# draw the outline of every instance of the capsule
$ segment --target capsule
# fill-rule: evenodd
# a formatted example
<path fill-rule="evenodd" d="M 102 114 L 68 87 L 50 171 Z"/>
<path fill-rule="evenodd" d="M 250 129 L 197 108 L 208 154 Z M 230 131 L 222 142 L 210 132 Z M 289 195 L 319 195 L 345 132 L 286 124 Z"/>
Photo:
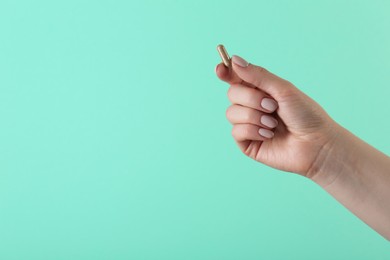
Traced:
<path fill-rule="evenodd" d="M 230 67 L 231 65 L 231 60 L 225 48 L 222 44 L 219 44 L 217 47 L 217 49 L 219 53 L 219 55 L 220 55 L 223 62 L 226 67 Z"/>

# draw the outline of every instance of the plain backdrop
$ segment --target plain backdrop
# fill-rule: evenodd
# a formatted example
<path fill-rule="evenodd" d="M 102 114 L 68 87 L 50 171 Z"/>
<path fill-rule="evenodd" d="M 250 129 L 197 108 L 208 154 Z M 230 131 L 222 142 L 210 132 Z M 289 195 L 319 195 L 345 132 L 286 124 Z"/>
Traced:
<path fill-rule="evenodd" d="M 289 80 L 322 105 L 335 120 L 364 140 L 386 153 L 390 152 L 389 126 L 390 60 L 389 1 L 70 1 L 21 1 L 1 0 L 0 5 L 0 259 L 203 259 L 390 259 L 390 244 L 353 215 L 313 182 L 297 175 L 278 171 L 246 158 L 236 146 L 231 136 L 231 126 L 225 118 L 225 111 L 229 104 L 226 94 L 228 86 L 217 79 L 213 70 L 220 59 L 216 50 L 217 44 L 223 43 L 230 54 L 237 54 Z"/>

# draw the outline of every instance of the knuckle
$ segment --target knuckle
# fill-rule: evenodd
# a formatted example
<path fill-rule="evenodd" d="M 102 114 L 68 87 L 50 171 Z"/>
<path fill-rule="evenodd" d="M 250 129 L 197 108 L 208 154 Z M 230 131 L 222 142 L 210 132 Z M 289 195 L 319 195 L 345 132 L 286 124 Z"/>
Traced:
<path fill-rule="evenodd" d="M 233 99 L 234 93 L 235 91 L 233 86 L 232 86 L 228 89 L 227 94 L 228 98 L 232 103 L 234 99 L 234 97 Z"/>
<path fill-rule="evenodd" d="M 232 136 L 237 140 L 241 140 L 248 139 L 249 135 L 249 130 L 248 126 L 242 125 L 234 125 L 232 131 Z"/>
<path fill-rule="evenodd" d="M 237 127 L 235 124 L 232 129 L 231 134 L 235 140 L 236 138 L 237 140 Z"/>
<path fill-rule="evenodd" d="M 255 71 L 258 73 L 264 73 L 268 71 L 264 68 L 260 66 L 255 65 L 257 66 L 255 66 Z"/>
<path fill-rule="evenodd" d="M 250 89 L 248 92 L 247 97 L 246 97 L 248 101 L 252 104 L 257 107 L 260 103 L 261 97 L 259 91 L 258 91 L 254 89 Z"/>
<path fill-rule="evenodd" d="M 245 109 L 241 114 L 242 119 L 246 122 L 250 122 L 252 117 L 253 117 L 253 114 L 251 110 L 249 109 Z"/>
<path fill-rule="evenodd" d="M 244 125 L 246 126 L 243 126 L 241 132 L 243 137 L 249 137 L 250 133 L 250 130 L 248 125 Z"/>
<path fill-rule="evenodd" d="M 230 119 L 231 118 L 232 108 L 234 106 L 229 106 L 226 110 L 225 114 L 227 119 Z"/>
<path fill-rule="evenodd" d="M 264 78 L 263 75 L 268 72 L 265 68 L 255 65 L 254 64 L 252 71 L 252 75 L 253 85 L 257 86 L 261 86 L 263 82 Z"/>

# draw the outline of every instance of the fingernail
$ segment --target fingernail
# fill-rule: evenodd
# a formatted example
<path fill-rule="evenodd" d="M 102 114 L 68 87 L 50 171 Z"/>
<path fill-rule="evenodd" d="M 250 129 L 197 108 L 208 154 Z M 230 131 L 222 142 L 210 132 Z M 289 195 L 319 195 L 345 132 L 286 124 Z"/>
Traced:
<path fill-rule="evenodd" d="M 240 57 L 236 55 L 233 55 L 232 58 L 233 63 L 234 63 L 239 66 L 242 67 L 246 67 L 250 64 L 247 61 Z"/>
<path fill-rule="evenodd" d="M 275 100 L 268 98 L 263 98 L 261 102 L 261 105 L 263 108 L 272 112 L 276 110 L 277 106 L 278 106 Z"/>
<path fill-rule="evenodd" d="M 273 128 L 277 126 L 278 125 L 278 121 L 274 118 L 270 116 L 266 115 L 263 115 L 261 118 L 261 124 L 262 124 L 268 127 Z"/>
<path fill-rule="evenodd" d="M 275 134 L 271 131 L 267 129 L 261 128 L 259 130 L 259 134 L 264 137 L 267 138 L 272 138 L 274 135 Z"/>

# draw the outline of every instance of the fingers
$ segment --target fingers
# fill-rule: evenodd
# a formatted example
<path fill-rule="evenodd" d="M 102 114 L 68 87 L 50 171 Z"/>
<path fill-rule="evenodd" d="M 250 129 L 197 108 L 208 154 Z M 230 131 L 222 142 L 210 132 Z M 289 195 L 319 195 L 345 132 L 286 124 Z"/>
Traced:
<path fill-rule="evenodd" d="M 274 137 L 274 132 L 271 130 L 278 125 L 277 120 L 270 114 L 276 110 L 278 106 L 276 101 L 260 90 L 239 84 L 233 84 L 228 91 L 228 96 L 233 105 L 227 109 L 226 114 L 227 118 L 233 125 L 232 135 L 237 142 L 242 144 L 243 141 L 263 141 Z"/>
<path fill-rule="evenodd" d="M 243 59 L 237 56 L 232 56 L 232 67 L 226 67 L 221 63 L 216 66 L 216 73 L 219 78 L 231 85 L 228 91 L 228 96 L 233 105 L 227 109 L 226 115 L 229 121 L 233 124 L 232 135 L 243 151 L 247 149 L 252 143 L 252 141 L 264 141 L 274 137 L 273 129 L 278 126 L 278 122 L 271 114 L 278 108 L 277 100 L 281 93 L 291 86 L 288 82 L 280 78 L 261 67 L 250 64 Z M 259 145 L 257 142 L 253 144 Z"/>
<path fill-rule="evenodd" d="M 273 130 L 278 124 L 278 122 L 272 115 L 261 112 L 257 110 L 242 106 L 238 105 L 232 105 L 227 109 L 226 114 L 227 119 L 233 124 L 232 134 L 234 138 L 237 142 L 240 142 L 248 140 L 257 141 L 263 141 L 267 139 L 273 138 L 274 134 Z"/>
<path fill-rule="evenodd" d="M 254 88 L 249 87 L 239 84 L 233 84 L 228 91 L 228 97 L 230 101 L 234 104 L 236 104 L 265 112 L 271 113 L 275 111 L 278 106 L 276 101 L 262 91 Z"/>
<path fill-rule="evenodd" d="M 273 129 L 278 125 L 278 121 L 270 114 L 264 113 L 257 110 L 242 106 L 238 105 L 231 105 L 226 111 L 226 116 L 229 121 L 233 124 L 250 124 L 258 126 L 267 129 Z"/>
<path fill-rule="evenodd" d="M 238 142 L 249 141 L 247 140 L 256 141 L 263 141 L 271 138 L 275 135 L 274 134 L 271 130 L 263 128 L 261 128 L 255 125 L 249 124 L 235 124 L 234 126 L 233 124 L 232 134 L 233 138 Z"/>
<path fill-rule="evenodd" d="M 233 70 L 237 75 L 241 79 L 246 82 L 258 88 L 275 97 L 279 96 L 280 93 L 286 90 L 286 88 L 292 88 L 292 84 L 287 84 L 287 81 L 271 73 L 264 68 L 249 63 L 241 57 L 234 55 L 232 58 L 232 66 Z"/>
<path fill-rule="evenodd" d="M 241 83 L 242 81 L 232 69 L 230 66 L 230 68 L 226 67 L 223 63 L 221 63 L 217 65 L 215 69 L 217 75 L 221 80 L 226 82 L 230 84 Z"/>

